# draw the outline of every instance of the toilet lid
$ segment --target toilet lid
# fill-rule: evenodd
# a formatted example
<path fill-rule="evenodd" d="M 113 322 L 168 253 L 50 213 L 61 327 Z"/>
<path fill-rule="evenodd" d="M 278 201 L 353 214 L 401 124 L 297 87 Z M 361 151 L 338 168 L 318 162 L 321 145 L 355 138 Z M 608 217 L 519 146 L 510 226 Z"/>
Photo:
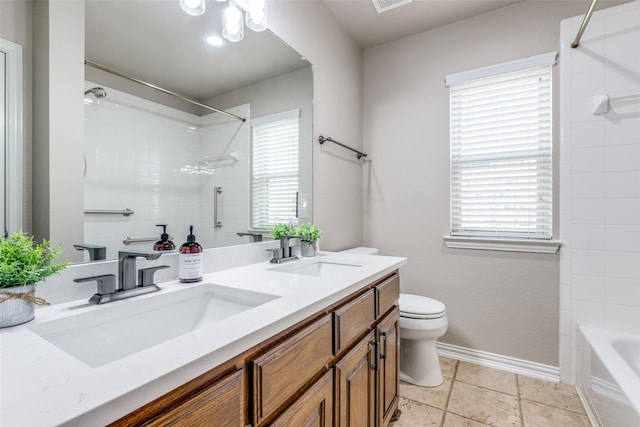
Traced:
<path fill-rule="evenodd" d="M 441 302 L 437 300 L 419 295 L 409 294 L 400 294 L 399 302 L 400 314 L 403 317 L 421 319 L 425 319 L 442 317 L 445 313 L 446 309 L 445 305 Z"/>

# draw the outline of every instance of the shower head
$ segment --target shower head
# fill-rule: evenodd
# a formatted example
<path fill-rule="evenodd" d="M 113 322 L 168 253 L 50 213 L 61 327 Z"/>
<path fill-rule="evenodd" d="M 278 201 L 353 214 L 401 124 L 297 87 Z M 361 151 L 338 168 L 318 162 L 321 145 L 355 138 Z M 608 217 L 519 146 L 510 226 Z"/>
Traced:
<path fill-rule="evenodd" d="M 84 92 L 84 95 L 91 93 L 97 98 L 102 98 L 107 96 L 107 94 L 104 88 L 100 87 L 94 87 Z"/>

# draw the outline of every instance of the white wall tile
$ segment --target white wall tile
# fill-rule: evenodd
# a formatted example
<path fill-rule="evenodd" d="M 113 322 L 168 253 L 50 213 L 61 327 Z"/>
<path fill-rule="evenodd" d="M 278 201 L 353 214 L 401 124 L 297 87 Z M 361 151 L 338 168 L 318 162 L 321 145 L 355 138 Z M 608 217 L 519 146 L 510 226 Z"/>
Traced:
<path fill-rule="evenodd" d="M 572 125 L 572 146 L 578 148 L 603 146 L 605 143 L 605 136 L 606 122 L 602 120 L 594 121 L 576 123 Z"/>
<path fill-rule="evenodd" d="M 610 251 L 605 253 L 605 265 L 606 277 L 611 278 L 618 278 L 625 279 L 640 280 L 640 259 L 640 253 L 632 252 L 614 252 Z"/>
<path fill-rule="evenodd" d="M 603 326 L 606 328 L 633 333 L 640 333 L 640 311 L 637 307 L 622 305 L 607 304 L 605 310 L 605 321 Z"/>
<path fill-rule="evenodd" d="M 605 196 L 608 198 L 635 198 L 640 197 L 640 172 L 634 171 L 626 171 L 624 172 L 607 172 L 605 178 Z"/>
<path fill-rule="evenodd" d="M 633 306 L 640 307 L 640 280 L 613 278 L 606 278 L 606 303 L 611 304 L 631 305 Z"/>
<path fill-rule="evenodd" d="M 598 173 L 591 173 L 573 174 L 572 179 L 572 184 L 571 193 L 573 198 L 604 198 L 605 194 L 605 175 L 602 171 Z"/>
<path fill-rule="evenodd" d="M 598 250 L 605 250 L 605 225 L 594 225 L 574 224 L 572 227 L 572 247 L 575 249 Z"/>
<path fill-rule="evenodd" d="M 575 325 L 580 325 L 600 327 L 603 326 L 605 317 L 605 304 L 600 302 L 595 302 L 579 300 L 574 300 L 572 307 L 572 323 Z M 575 342 L 572 338 L 572 348 L 575 348 Z M 571 331 L 573 335 L 575 335 L 574 331 Z"/>
<path fill-rule="evenodd" d="M 605 250 L 609 251 L 634 252 L 640 252 L 640 225 L 609 225 L 605 226 L 606 240 Z"/>
<path fill-rule="evenodd" d="M 583 276 L 574 274 L 572 277 L 571 295 L 574 300 L 581 300 L 599 302 L 603 302 L 605 299 L 605 280 L 604 276 Z"/>
<path fill-rule="evenodd" d="M 608 225 L 633 225 L 640 224 L 640 199 L 636 198 L 630 198 L 624 199 L 607 199 L 605 205 L 605 223 Z"/>
<path fill-rule="evenodd" d="M 571 213 L 572 223 L 577 224 L 604 224 L 605 214 L 605 199 L 572 199 Z"/>
<path fill-rule="evenodd" d="M 609 172 L 624 171 L 636 171 L 640 170 L 640 144 L 629 144 L 623 145 L 606 146 L 606 170 Z"/>
<path fill-rule="evenodd" d="M 573 148 L 572 153 L 572 173 L 574 174 L 589 173 L 601 173 L 605 171 L 605 147 L 589 147 L 587 148 Z"/>
<path fill-rule="evenodd" d="M 630 114 L 623 119 L 616 117 L 615 113 L 621 111 L 620 103 L 616 101 L 612 101 L 617 108 L 614 112 L 607 115 L 608 120 L 605 123 L 605 135 L 606 145 L 640 144 L 640 113 L 636 114 Z M 640 103 L 636 102 L 634 105 L 635 108 L 640 108 Z"/>
<path fill-rule="evenodd" d="M 576 276 L 576 275 L 597 276 L 604 276 L 605 272 L 605 251 L 596 251 L 572 249 L 572 283 Z"/>

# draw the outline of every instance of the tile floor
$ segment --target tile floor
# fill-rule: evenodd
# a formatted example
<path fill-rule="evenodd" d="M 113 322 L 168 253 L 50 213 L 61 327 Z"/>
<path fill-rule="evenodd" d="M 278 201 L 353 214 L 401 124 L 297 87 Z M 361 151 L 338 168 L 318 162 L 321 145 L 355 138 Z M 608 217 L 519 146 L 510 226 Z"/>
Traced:
<path fill-rule="evenodd" d="M 502 427 L 590 427 L 590 423 L 574 387 L 567 385 L 553 383 L 461 361 L 441 357 L 444 382 L 441 386 L 433 388 L 424 388 L 404 383 L 400 385 L 400 407 L 402 414 L 399 420 L 391 425 L 395 427 L 425 427 L 429 426 L 450 427 L 481 427 L 485 426 Z"/>

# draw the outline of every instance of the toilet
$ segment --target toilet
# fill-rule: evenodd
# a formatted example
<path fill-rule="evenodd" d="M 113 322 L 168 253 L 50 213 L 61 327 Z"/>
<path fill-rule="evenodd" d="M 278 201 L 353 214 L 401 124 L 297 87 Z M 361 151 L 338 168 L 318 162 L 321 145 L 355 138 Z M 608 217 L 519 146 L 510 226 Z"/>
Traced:
<path fill-rule="evenodd" d="M 436 341 L 446 332 L 448 324 L 445 305 L 441 302 L 434 299 L 418 295 L 400 293 L 399 301 L 400 315 L 400 379 L 411 384 L 428 387 L 435 387 L 443 384 L 443 379 L 439 360 L 436 350 Z"/>
<path fill-rule="evenodd" d="M 439 360 L 436 349 L 436 340 L 444 335 L 448 326 L 445 304 L 437 300 L 419 295 L 401 293 L 399 298 L 400 320 L 400 379 L 405 382 L 426 387 L 435 387 L 443 384 L 443 379 Z M 378 254 L 378 250 L 374 248 L 358 247 L 341 252 L 348 253 L 374 255 Z"/>

